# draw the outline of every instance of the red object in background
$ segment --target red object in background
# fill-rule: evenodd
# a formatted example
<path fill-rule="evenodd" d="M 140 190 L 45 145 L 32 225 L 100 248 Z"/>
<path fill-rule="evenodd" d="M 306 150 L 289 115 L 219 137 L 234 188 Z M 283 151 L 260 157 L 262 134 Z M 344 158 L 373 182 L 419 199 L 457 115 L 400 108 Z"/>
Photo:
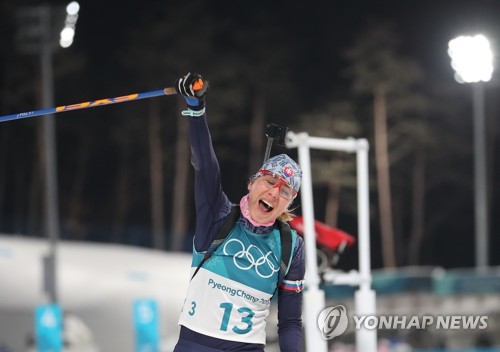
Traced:
<path fill-rule="evenodd" d="M 355 242 L 355 238 L 347 233 L 343 231 L 329 226 L 316 220 L 314 222 L 314 227 L 316 234 L 316 241 L 319 245 L 327 248 L 333 251 L 336 251 L 338 247 L 342 245 L 344 247 L 353 245 Z M 303 236 L 304 232 L 304 228 L 303 219 L 301 216 L 295 216 L 289 223 L 291 227 L 297 231 L 297 233 Z"/>

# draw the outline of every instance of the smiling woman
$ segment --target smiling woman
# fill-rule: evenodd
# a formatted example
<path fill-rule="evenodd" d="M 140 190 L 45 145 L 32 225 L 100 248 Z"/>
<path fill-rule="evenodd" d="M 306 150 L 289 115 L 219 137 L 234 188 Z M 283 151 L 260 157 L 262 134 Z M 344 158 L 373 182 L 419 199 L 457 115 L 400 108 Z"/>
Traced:
<path fill-rule="evenodd" d="M 205 94 L 209 86 L 200 75 L 190 73 L 176 82 L 176 91 L 185 97 L 188 107 L 181 115 L 189 116 L 189 128 L 192 156 L 191 160 L 195 170 L 196 225 L 194 241 L 191 280 L 179 323 L 181 327 L 180 337 L 174 352 L 197 351 L 224 351 L 228 350 L 262 352 L 266 341 L 266 323 L 270 310 L 271 297 L 278 295 L 278 331 L 281 351 L 298 352 L 303 350 L 301 313 L 303 281 L 305 272 L 303 240 L 282 221 L 290 219 L 289 208 L 299 191 L 301 180 L 301 171 L 297 163 L 285 154 L 275 156 L 267 160 L 248 183 L 248 193 L 239 201 L 240 213 L 234 212 L 234 207 L 222 189 L 219 165 L 212 146 L 205 113 Z M 201 81 L 203 85 L 195 87 L 193 83 Z"/>
<path fill-rule="evenodd" d="M 283 221 L 289 221 L 292 217 L 287 211 L 295 198 L 300 187 L 301 177 L 301 172 L 299 166 L 290 157 L 285 154 L 281 154 L 268 159 L 258 172 L 252 177 L 248 187 L 249 192 L 247 201 L 249 204 L 249 219 L 254 225 L 261 224 L 272 225 L 277 218 Z"/>

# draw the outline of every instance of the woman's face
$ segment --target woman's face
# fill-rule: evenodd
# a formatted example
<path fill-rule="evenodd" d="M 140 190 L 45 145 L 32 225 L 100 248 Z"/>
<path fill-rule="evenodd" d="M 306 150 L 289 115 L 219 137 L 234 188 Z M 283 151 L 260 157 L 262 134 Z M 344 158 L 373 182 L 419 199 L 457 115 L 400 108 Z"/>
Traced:
<path fill-rule="evenodd" d="M 250 216 L 258 223 L 263 224 L 276 220 L 279 216 L 285 212 L 292 201 L 295 194 L 293 190 L 286 182 L 271 176 L 261 176 L 253 181 L 248 185 L 249 195 L 248 199 Z"/>

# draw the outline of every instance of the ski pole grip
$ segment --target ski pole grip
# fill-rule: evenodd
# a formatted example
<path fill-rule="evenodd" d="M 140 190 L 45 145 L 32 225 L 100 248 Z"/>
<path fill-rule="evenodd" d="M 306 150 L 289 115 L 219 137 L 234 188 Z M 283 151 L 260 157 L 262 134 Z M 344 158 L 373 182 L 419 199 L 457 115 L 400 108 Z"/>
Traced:
<path fill-rule="evenodd" d="M 196 80 L 193 84 L 193 90 L 196 91 L 201 90 L 203 88 L 204 84 L 203 80 L 201 79 Z"/>

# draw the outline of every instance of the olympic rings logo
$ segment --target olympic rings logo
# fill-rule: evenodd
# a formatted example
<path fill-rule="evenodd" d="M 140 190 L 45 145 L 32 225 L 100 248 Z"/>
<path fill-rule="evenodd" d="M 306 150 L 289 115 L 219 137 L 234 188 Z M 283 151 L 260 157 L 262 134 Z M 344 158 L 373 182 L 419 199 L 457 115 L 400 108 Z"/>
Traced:
<path fill-rule="evenodd" d="M 272 250 L 265 254 L 255 245 L 250 245 L 247 249 L 242 242 L 237 239 L 231 239 L 223 246 L 223 251 L 225 255 L 232 255 L 235 266 L 242 270 L 248 270 L 254 267 L 256 272 L 260 277 L 265 278 L 269 278 L 275 273 L 279 271 L 279 266 L 277 269 L 274 263 L 268 258 L 272 254 Z M 233 254 L 228 253 L 233 251 L 228 251 L 228 245 L 232 242 L 236 242 L 241 249 Z M 245 262 L 237 259 L 246 259 L 249 263 L 249 265 L 243 265 L 239 262 Z M 254 248 L 253 255 L 251 252 L 252 248 Z M 255 258 L 256 256 L 261 256 L 256 260 Z M 265 273 L 269 271 L 268 275 Z M 265 271 L 264 273 L 261 271 Z"/>

